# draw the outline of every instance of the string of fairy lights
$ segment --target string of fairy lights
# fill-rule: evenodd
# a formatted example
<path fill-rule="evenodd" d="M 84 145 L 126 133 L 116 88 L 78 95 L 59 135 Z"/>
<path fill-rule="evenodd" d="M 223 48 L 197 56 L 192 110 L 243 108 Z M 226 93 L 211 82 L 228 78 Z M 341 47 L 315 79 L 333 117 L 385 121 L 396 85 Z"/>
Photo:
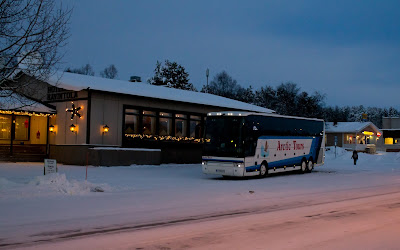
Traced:
<path fill-rule="evenodd" d="M 137 139 L 151 139 L 161 141 L 186 141 L 200 143 L 208 142 L 211 140 L 209 139 L 198 138 L 190 137 L 185 137 L 165 136 L 155 135 L 135 134 L 125 134 L 125 137 Z"/>
<path fill-rule="evenodd" d="M 39 113 L 24 111 L 10 111 L 0 110 L 0 114 L 12 115 L 13 114 L 17 115 L 34 116 L 38 116 L 45 117 L 49 116 L 52 117 L 56 115 L 54 114 Z"/>

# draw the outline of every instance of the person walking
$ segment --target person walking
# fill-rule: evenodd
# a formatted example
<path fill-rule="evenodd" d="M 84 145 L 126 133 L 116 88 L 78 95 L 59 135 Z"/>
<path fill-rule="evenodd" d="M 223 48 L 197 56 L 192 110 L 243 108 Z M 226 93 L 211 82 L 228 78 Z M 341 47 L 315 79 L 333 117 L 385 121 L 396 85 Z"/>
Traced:
<path fill-rule="evenodd" d="M 358 154 L 356 150 L 354 150 L 351 158 L 354 160 L 354 164 L 355 166 L 358 159 Z"/>

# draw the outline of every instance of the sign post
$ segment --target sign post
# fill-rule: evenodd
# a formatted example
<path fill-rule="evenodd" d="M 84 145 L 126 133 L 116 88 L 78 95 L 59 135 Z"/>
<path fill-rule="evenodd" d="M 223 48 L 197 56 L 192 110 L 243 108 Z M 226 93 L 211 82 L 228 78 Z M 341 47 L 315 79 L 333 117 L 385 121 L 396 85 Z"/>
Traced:
<path fill-rule="evenodd" d="M 45 159 L 44 162 L 44 175 L 58 172 L 57 165 L 57 163 L 55 159 Z"/>
<path fill-rule="evenodd" d="M 335 138 L 333 139 L 335 139 L 334 143 L 335 147 L 335 159 L 336 157 L 336 153 L 337 139 L 338 141 L 337 136 L 335 136 Z"/>

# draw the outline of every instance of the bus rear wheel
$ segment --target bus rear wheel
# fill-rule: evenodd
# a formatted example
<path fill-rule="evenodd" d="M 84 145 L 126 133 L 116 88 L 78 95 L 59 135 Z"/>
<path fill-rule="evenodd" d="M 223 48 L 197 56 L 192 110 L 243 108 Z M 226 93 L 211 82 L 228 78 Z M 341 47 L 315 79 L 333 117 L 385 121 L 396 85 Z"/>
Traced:
<path fill-rule="evenodd" d="M 259 176 L 262 178 L 267 176 L 268 172 L 267 166 L 263 163 L 264 164 L 261 164 L 260 168 L 260 172 Z"/>

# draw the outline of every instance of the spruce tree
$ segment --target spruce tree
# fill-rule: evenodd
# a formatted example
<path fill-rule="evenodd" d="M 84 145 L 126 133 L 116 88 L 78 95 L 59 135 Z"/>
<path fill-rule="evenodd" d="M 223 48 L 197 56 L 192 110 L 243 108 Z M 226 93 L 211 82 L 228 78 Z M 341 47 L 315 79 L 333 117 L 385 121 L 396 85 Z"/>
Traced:
<path fill-rule="evenodd" d="M 148 83 L 154 85 L 163 85 L 172 88 L 187 90 L 196 91 L 193 85 L 189 81 L 189 75 L 186 71 L 184 67 L 176 62 L 172 62 L 168 60 L 166 60 L 163 67 L 159 61 L 157 61 L 156 67 L 154 71 L 154 76 L 148 80 Z"/>

